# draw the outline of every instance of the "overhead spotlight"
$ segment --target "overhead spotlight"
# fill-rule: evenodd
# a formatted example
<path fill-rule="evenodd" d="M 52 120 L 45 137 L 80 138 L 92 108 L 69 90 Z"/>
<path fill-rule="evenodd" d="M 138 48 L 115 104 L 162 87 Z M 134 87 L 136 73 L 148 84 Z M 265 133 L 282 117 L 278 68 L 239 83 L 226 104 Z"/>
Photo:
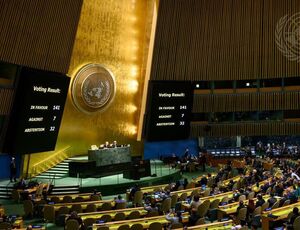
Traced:
<path fill-rule="evenodd" d="M 200 88 L 200 85 L 198 84 L 196 84 L 196 88 Z"/>
<path fill-rule="evenodd" d="M 246 86 L 249 87 L 250 85 L 249 81 L 248 83 L 247 81 Z"/>

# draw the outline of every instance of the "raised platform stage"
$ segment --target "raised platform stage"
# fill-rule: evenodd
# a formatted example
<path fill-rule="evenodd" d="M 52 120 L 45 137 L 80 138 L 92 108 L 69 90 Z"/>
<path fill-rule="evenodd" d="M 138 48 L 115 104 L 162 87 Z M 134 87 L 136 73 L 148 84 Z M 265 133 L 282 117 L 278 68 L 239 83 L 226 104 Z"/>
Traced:
<path fill-rule="evenodd" d="M 165 165 L 162 161 L 158 160 L 150 160 L 151 176 L 145 177 L 136 180 L 124 178 L 123 173 L 118 173 L 114 175 L 107 176 L 101 177 L 90 177 L 86 178 L 72 177 L 67 176 L 63 178 L 54 179 L 46 178 L 32 178 L 32 180 L 36 180 L 47 183 L 51 180 L 55 187 L 56 188 L 61 188 L 62 194 L 65 189 L 67 194 L 67 188 L 79 187 L 79 191 L 76 192 L 92 192 L 95 188 L 103 194 L 101 195 L 114 195 L 120 193 L 126 193 L 126 190 L 131 187 L 135 184 L 139 184 L 141 186 L 148 186 L 166 183 L 173 182 L 181 178 L 180 172 L 179 170 L 170 168 L 169 165 Z M 10 187 L 14 184 L 10 184 L 9 180 L 0 180 L 0 186 Z M 76 160 L 73 156 L 72 160 L 76 161 L 77 160 L 87 160 L 87 157 L 76 157 Z"/>

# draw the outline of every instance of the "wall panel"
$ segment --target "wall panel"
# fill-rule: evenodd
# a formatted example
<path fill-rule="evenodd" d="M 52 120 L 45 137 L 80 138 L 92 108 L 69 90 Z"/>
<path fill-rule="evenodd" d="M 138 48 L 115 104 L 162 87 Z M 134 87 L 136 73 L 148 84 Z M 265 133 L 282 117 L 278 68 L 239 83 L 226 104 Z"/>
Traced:
<path fill-rule="evenodd" d="M 0 115 L 8 115 L 10 112 L 12 105 L 13 98 L 14 92 L 14 91 L 15 90 L 11 89 L 0 88 Z"/>
<path fill-rule="evenodd" d="M 199 136 L 223 137 L 238 136 L 236 135 L 243 136 L 259 136 L 282 135 L 294 135 L 300 132 L 300 123 L 290 122 L 257 122 L 255 123 L 243 123 L 235 124 L 237 123 L 225 124 L 200 124 L 192 123 L 190 137 L 195 138 Z"/>
<path fill-rule="evenodd" d="M 230 80 L 268 78 L 299 76 L 300 70 L 297 61 L 291 61 L 276 47 L 276 26 L 280 19 L 286 15 L 291 16 L 300 11 L 300 1 L 296 0 L 283 1 L 279 0 L 253 0 L 249 1 L 239 0 L 162 0 L 160 4 L 153 59 L 151 79 L 156 80 Z"/>
<path fill-rule="evenodd" d="M 53 0 L 49 1 L 33 0 L 28 1 L 24 0 L 3 0 L 0 4 L 0 60 L 11 63 L 56 72 L 67 73 L 69 66 L 71 56 L 82 4 L 83 0 Z"/>
<path fill-rule="evenodd" d="M 271 93 L 253 93 L 235 94 L 213 95 L 194 95 L 193 104 L 193 113 L 218 112 L 225 112 L 248 111 L 287 110 L 295 110 L 300 109 L 300 92 L 275 92 Z"/>

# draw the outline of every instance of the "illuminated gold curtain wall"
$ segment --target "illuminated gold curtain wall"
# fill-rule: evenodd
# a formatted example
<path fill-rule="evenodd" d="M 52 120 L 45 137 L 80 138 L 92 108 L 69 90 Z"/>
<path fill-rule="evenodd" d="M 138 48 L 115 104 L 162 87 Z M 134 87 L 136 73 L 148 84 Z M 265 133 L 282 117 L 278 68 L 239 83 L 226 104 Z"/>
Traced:
<path fill-rule="evenodd" d="M 63 119 L 57 144 L 58 149 L 70 145 L 72 154 L 87 154 L 87 150 L 94 144 L 98 146 L 106 141 L 111 142 L 115 140 L 121 144 L 130 144 L 133 155 L 142 155 L 142 143 L 136 141 L 137 135 L 137 128 L 141 102 L 144 76 L 148 44 L 150 35 L 153 1 L 111 0 L 85 0 L 83 5 L 69 71 L 69 75 L 73 78 L 77 70 L 82 66 L 88 63 L 98 63 L 102 64 L 111 70 L 115 77 L 116 83 L 116 96 L 113 102 L 108 109 L 102 112 L 90 115 L 85 114 L 77 110 L 72 103 L 69 96 L 67 100 Z"/>
<path fill-rule="evenodd" d="M 68 75 L 73 79 L 75 74 L 79 68 L 88 63 L 98 63 L 103 65 L 111 70 L 115 77 L 116 83 L 116 96 L 109 108 L 102 112 L 89 115 L 83 113 L 77 110 L 73 104 L 69 93 L 66 103 L 63 117 L 56 146 L 55 153 L 62 151 L 62 155 L 69 156 L 82 154 L 86 154 L 91 145 L 99 145 L 107 141 L 111 142 L 115 140 L 120 144 L 130 144 L 133 155 L 142 155 L 142 143 L 136 141 L 139 115 L 144 81 L 144 76 L 147 59 L 147 55 L 152 21 L 152 14 L 154 1 L 138 0 L 85 0 L 83 3 L 69 70 Z M 32 166 L 44 160 L 54 152 L 46 153 L 32 154 L 30 159 L 29 174 L 35 170 Z M 53 166 L 49 159 L 49 163 L 45 168 Z M 24 168 L 27 168 L 26 159 L 25 160 Z"/>

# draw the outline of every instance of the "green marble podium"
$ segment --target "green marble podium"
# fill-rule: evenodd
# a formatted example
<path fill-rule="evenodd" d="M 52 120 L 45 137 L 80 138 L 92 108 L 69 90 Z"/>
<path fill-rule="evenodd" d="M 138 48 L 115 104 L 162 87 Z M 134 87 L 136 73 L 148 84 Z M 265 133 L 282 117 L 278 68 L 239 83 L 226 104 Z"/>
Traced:
<path fill-rule="evenodd" d="M 125 146 L 123 147 L 119 147 L 105 148 L 94 150 L 89 149 L 88 152 L 88 160 L 91 161 L 96 161 L 96 166 L 102 166 L 118 164 L 122 163 L 131 162 L 130 146 Z"/>

